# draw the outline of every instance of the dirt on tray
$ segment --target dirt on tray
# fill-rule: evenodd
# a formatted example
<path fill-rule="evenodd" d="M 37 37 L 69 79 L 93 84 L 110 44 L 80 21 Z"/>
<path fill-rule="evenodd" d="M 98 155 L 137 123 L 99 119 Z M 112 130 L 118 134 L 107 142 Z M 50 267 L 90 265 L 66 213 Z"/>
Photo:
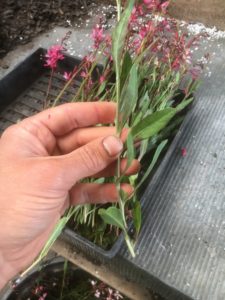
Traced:
<path fill-rule="evenodd" d="M 0 58 L 4 57 L 9 51 L 15 48 L 15 46 L 28 43 L 35 37 L 41 33 L 45 32 L 56 26 L 60 26 L 69 27 L 69 23 L 73 22 L 77 19 L 86 15 L 91 6 L 100 3 L 109 4 L 111 1 L 99 0 L 92 1 L 88 0 L 47 0 L 49 1 L 41 0 L 38 1 L 34 0 L 0 0 Z"/>

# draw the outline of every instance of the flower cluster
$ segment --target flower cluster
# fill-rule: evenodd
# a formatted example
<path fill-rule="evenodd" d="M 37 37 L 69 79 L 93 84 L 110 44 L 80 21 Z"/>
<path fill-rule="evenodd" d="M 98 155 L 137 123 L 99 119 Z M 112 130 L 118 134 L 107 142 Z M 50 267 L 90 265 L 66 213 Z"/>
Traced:
<path fill-rule="evenodd" d="M 45 290 L 44 286 L 40 285 L 37 285 L 33 291 L 32 292 L 33 295 L 39 299 L 37 300 L 45 300 L 47 298 L 48 294 L 49 293 L 45 292 Z"/>
<path fill-rule="evenodd" d="M 94 41 L 94 45 L 95 49 L 98 49 L 100 45 L 103 41 L 105 37 L 103 33 L 103 27 L 102 29 L 101 25 L 97 24 L 93 29 L 92 31 L 92 35 L 91 36 Z"/>
<path fill-rule="evenodd" d="M 169 1 L 153 0 L 143 0 L 144 3 L 148 9 L 154 12 L 160 12 L 164 14 L 168 13 L 167 12 L 167 9 L 169 5 Z"/>
<path fill-rule="evenodd" d="M 105 300 L 120 300 L 125 298 L 120 294 L 118 290 L 115 290 L 111 288 L 104 283 L 102 282 L 98 282 L 94 280 L 92 280 L 90 281 L 93 288 L 93 292 L 94 296 L 98 299 Z"/>
<path fill-rule="evenodd" d="M 46 62 L 44 66 L 49 67 L 52 69 L 56 69 L 58 61 L 64 59 L 64 55 L 62 53 L 63 50 L 65 50 L 63 46 L 61 45 L 52 45 L 48 50 L 46 56 L 45 54 Z"/>

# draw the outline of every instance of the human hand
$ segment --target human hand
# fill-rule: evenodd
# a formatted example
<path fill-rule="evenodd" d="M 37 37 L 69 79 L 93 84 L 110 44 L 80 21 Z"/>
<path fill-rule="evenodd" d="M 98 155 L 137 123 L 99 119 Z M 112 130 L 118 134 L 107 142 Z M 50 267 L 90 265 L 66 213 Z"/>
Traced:
<path fill-rule="evenodd" d="M 3 134 L 0 140 L 0 266 L 1 270 L 0 281 L 0 287 L 34 260 L 46 242 L 57 222 L 68 206 L 85 203 L 101 203 L 117 201 L 117 193 L 114 184 L 82 184 L 77 182 L 86 177 L 98 177 L 113 176 L 116 166 L 115 161 L 123 149 L 123 142 L 115 136 L 115 127 L 92 127 L 98 124 L 113 124 L 117 106 L 112 103 L 93 103 L 75 103 L 62 105 L 42 112 L 8 128 Z M 125 173 L 130 174 L 137 172 L 140 164 L 135 160 Z M 126 184 L 121 187 L 129 194 L 133 192 L 130 185 Z M 126 162 L 124 159 L 121 165 L 122 170 L 126 168 Z M 126 132 L 121 137 L 123 141 L 126 136 Z"/>

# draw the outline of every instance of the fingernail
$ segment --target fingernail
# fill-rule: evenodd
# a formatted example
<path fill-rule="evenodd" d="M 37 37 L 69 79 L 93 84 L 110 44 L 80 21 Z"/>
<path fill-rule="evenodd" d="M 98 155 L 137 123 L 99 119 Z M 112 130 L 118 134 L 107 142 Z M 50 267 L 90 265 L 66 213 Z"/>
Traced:
<path fill-rule="evenodd" d="M 114 136 L 108 136 L 110 137 L 106 137 L 103 141 L 103 146 L 106 151 L 107 151 L 108 155 L 113 157 L 114 156 L 118 155 L 122 150 L 123 149 L 123 145 L 122 141 L 118 138 Z"/>

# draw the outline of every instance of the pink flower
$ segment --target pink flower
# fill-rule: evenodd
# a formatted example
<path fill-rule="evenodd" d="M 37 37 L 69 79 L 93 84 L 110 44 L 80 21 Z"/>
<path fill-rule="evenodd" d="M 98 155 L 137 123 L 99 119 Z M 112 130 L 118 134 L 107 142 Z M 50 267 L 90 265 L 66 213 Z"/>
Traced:
<path fill-rule="evenodd" d="M 105 42 L 106 46 L 111 48 L 112 44 L 112 38 L 108 33 L 105 37 Z"/>
<path fill-rule="evenodd" d="M 169 2 L 171 1 L 165 1 L 162 3 L 161 3 L 162 1 L 160 0 L 143 0 L 144 4 L 146 5 L 148 9 L 161 12 L 161 13 L 165 14 L 167 13 L 167 9 L 169 5 Z"/>
<path fill-rule="evenodd" d="M 187 155 L 187 149 L 186 148 L 182 148 L 181 151 L 182 157 L 186 157 Z"/>
<path fill-rule="evenodd" d="M 143 0 L 144 4 L 148 7 L 147 8 L 152 10 L 156 9 L 159 4 L 159 0 Z"/>
<path fill-rule="evenodd" d="M 100 25 L 96 25 L 93 29 L 92 31 L 92 35 L 91 36 L 94 41 L 94 48 L 97 49 L 98 49 L 100 45 L 103 41 L 104 39 L 103 29 Z"/>
<path fill-rule="evenodd" d="M 130 17 L 129 23 L 131 24 L 135 24 L 137 20 L 137 12 L 136 14 L 137 9 L 136 6 L 135 6 L 132 11 L 132 13 Z"/>
<path fill-rule="evenodd" d="M 168 20 L 166 19 L 165 19 L 159 23 L 158 27 L 159 31 L 164 32 L 162 31 L 166 31 L 165 30 L 170 32 L 171 30 L 171 26 Z"/>
<path fill-rule="evenodd" d="M 45 56 L 46 60 L 46 64 L 43 66 L 49 67 L 53 69 L 55 69 L 57 66 L 57 62 L 64 59 L 64 55 L 60 52 L 65 49 L 60 45 L 53 45 L 53 46 L 49 48 L 46 55 Z"/>
<path fill-rule="evenodd" d="M 131 24 L 129 25 L 134 24 L 134 26 L 137 22 L 139 17 L 144 15 L 143 9 L 142 5 L 137 5 L 133 8 L 129 23 Z"/>
<path fill-rule="evenodd" d="M 144 39 L 147 34 L 147 29 L 145 26 L 141 28 L 139 32 L 139 37 L 140 35 L 141 39 Z"/>
<path fill-rule="evenodd" d="M 146 25 L 142 27 L 139 32 L 139 37 L 140 35 L 141 39 L 144 39 L 147 35 L 149 33 L 154 31 L 155 27 L 154 27 L 152 22 L 150 21 L 146 24 L 144 24 Z"/>
<path fill-rule="evenodd" d="M 179 69 L 181 65 L 181 61 L 179 57 L 178 57 L 173 61 L 172 65 L 172 69 L 175 70 L 179 70 Z"/>
<path fill-rule="evenodd" d="M 99 82 L 100 82 L 101 85 L 105 80 L 106 79 L 105 76 L 101 75 L 103 76 L 100 76 Z"/>
<path fill-rule="evenodd" d="M 37 286 L 34 291 L 34 294 L 37 294 L 41 292 L 42 290 L 43 292 L 44 287 L 42 286 Z"/>
<path fill-rule="evenodd" d="M 190 68 L 190 73 L 192 77 L 193 80 L 197 80 L 199 78 L 201 71 L 201 70 L 200 66 L 194 66 L 191 70 Z"/>
<path fill-rule="evenodd" d="M 39 300 L 45 300 L 48 294 L 46 293 L 43 294 L 43 295 L 39 297 Z"/>
<path fill-rule="evenodd" d="M 88 76 L 88 72 L 84 70 L 84 71 L 81 72 L 80 76 L 83 78 L 87 78 Z"/>
<path fill-rule="evenodd" d="M 101 294 L 99 290 L 97 289 L 95 293 L 95 297 L 97 298 L 100 298 Z"/>
<path fill-rule="evenodd" d="M 69 72 L 64 72 L 64 75 L 63 76 L 66 81 L 69 81 L 71 79 L 72 73 L 72 72 L 67 73 Z"/>
<path fill-rule="evenodd" d="M 160 6 L 160 9 L 163 14 L 166 14 L 167 12 L 168 7 L 170 3 L 169 1 L 165 1 L 167 2 L 163 2 Z"/>

